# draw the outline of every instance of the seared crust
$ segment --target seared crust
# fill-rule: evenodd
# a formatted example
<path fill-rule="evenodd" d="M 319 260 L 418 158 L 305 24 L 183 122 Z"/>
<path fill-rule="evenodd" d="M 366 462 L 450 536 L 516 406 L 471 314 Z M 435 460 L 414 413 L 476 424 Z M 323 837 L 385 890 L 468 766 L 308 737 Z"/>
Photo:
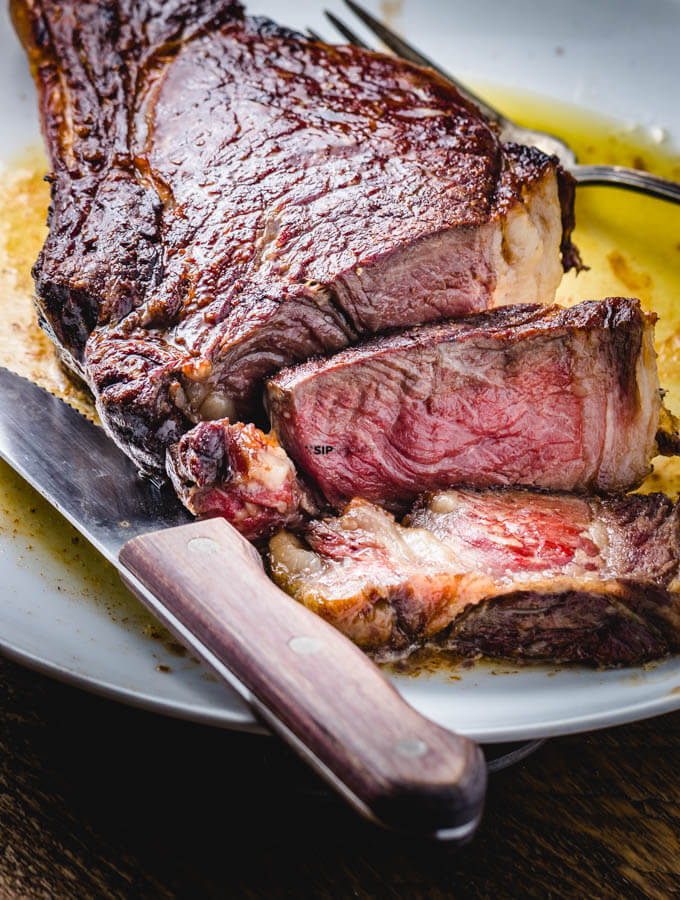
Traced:
<path fill-rule="evenodd" d="M 49 237 L 34 269 L 41 318 L 72 364 L 93 388 L 104 423 L 114 438 L 142 467 L 162 469 L 165 449 L 201 418 L 205 394 L 220 391 L 230 419 L 261 417 L 259 389 L 262 377 L 293 361 L 338 350 L 366 332 L 457 314 L 463 301 L 479 309 L 490 303 L 497 275 L 486 259 L 493 225 L 544 187 L 548 204 L 557 178 L 563 214 L 563 255 L 567 265 L 574 264 L 568 244 L 573 212 L 567 176 L 541 152 L 500 143 L 496 133 L 456 91 L 433 73 L 380 54 L 316 43 L 262 19 L 244 18 L 241 6 L 226 0 L 120 0 L 104 5 L 94 0 L 12 0 L 13 13 L 39 86 L 42 122 L 53 171 Z M 405 250 L 414 273 L 407 292 L 394 280 L 383 299 L 378 296 L 385 273 Z M 422 279 L 423 257 L 436 258 L 440 268 L 468 258 L 462 271 L 437 270 L 438 286 Z M 441 241 L 454 230 L 464 249 L 457 254 Z"/>
<path fill-rule="evenodd" d="M 653 342 L 654 316 L 643 313 L 637 300 L 613 298 L 601 301 L 588 301 L 571 308 L 516 305 L 378 337 L 327 358 L 312 360 L 278 374 L 266 382 L 272 425 L 301 472 L 318 484 L 329 502 L 338 509 L 355 496 L 401 510 L 421 492 L 453 486 L 527 485 L 543 489 L 612 492 L 637 486 L 648 473 L 655 450 L 661 408 Z"/>
<path fill-rule="evenodd" d="M 572 242 L 571 237 L 575 226 L 574 203 L 576 182 L 572 175 L 559 165 L 557 169 L 559 198 L 562 215 L 562 237 L 560 247 L 564 272 L 574 269 L 580 271 L 588 267 L 583 265 L 578 249 Z M 510 143 L 503 144 L 505 155 L 515 163 L 506 176 L 508 183 L 507 193 L 502 186 L 499 193 L 501 202 L 504 195 L 509 204 L 513 203 L 524 180 L 528 178 L 535 178 L 536 173 L 546 168 L 547 157 L 535 147 Z"/>
<path fill-rule="evenodd" d="M 167 451 L 166 468 L 177 494 L 190 512 L 201 517 L 222 516 L 251 541 L 264 541 L 282 527 L 296 528 L 303 524 L 305 516 L 317 512 L 311 497 L 297 479 L 293 465 L 279 445 L 275 434 L 265 435 L 253 425 L 233 424 L 226 419 L 200 423 Z"/>
<path fill-rule="evenodd" d="M 311 521 L 297 537 L 282 531 L 270 541 L 269 563 L 275 580 L 288 592 L 380 658 L 406 654 L 423 645 L 504 658 L 580 662 L 611 666 L 644 662 L 680 648 L 680 600 L 678 596 L 678 566 L 680 558 L 680 519 L 678 506 L 663 495 L 632 495 L 614 500 L 502 489 L 493 491 L 449 491 L 423 498 L 404 528 L 382 510 L 364 501 L 353 501 L 340 518 Z"/>
<path fill-rule="evenodd" d="M 543 592 L 536 590 L 520 590 L 484 602 L 471 608 L 454 623 L 440 641 L 441 647 L 468 656 L 484 655 L 504 659 L 580 663 L 584 662 L 606 667 L 638 664 L 663 657 L 679 647 L 677 629 L 669 629 L 662 616 L 662 609 L 677 608 L 668 593 L 649 587 L 615 585 L 608 590 L 548 589 Z M 645 615 L 639 615 L 633 610 L 644 607 Z"/>
<path fill-rule="evenodd" d="M 49 235 L 33 270 L 42 323 L 66 352 L 71 365 L 84 374 L 82 363 L 86 340 L 96 325 L 119 320 L 144 301 L 150 288 L 159 282 L 162 274 L 161 243 L 162 199 L 147 177 L 144 160 L 136 152 L 130 102 L 152 64 L 151 56 L 158 49 L 186 41 L 206 27 L 216 27 L 239 13 L 240 5 L 222 0 L 150 0 L 103 4 L 92 1 L 65 3 L 48 0 L 11 0 L 10 7 L 15 27 L 27 51 L 38 89 L 42 129 L 51 166 L 52 201 L 48 219 Z"/>
<path fill-rule="evenodd" d="M 491 343 L 513 345 L 535 336 L 557 337 L 581 332 L 586 336 L 594 330 L 609 332 L 612 336 L 612 348 L 616 361 L 615 369 L 626 383 L 634 371 L 645 324 L 651 326 L 657 321 L 656 314 L 642 312 L 638 301 L 630 298 L 612 297 L 602 300 L 583 301 L 571 307 L 556 305 L 516 304 L 462 317 L 456 320 L 413 327 L 407 330 L 383 334 L 341 351 L 328 358 L 315 358 L 293 367 L 286 367 L 267 382 L 280 390 L 289 390 L 306 380 L 326 371 L 354 364 L 363 358 L 375 358 L 414 347 L 423 348 L 438 346 L 444 343 L 483 337 Z"/>

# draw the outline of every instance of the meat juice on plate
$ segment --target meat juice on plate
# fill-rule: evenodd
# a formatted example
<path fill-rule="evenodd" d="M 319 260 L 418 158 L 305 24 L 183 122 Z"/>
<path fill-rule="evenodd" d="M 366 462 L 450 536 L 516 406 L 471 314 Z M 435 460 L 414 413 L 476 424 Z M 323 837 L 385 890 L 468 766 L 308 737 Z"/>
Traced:
<path fill-rule="evenodd" d="M 656 330 L 660 382 L 666 390 L 666 406 L 680 414 L 680 230 L 680 207 L 616 189 L 590 187 L 577 190 L 575 242 L 590 269 L 577 276 L 572 272 L 564 276 L 556 298 L 563 304 L 609 296 L 637 296 L 645 309 L 657 311 L 659 318 Z M 13 164 L 0 169 L 0 301 L 5 307 L 0 322 L 0 364 L 37 382 L 91 416 L 95 414 L 88 396 L 65 376 L 49 340 L 35 324 L 30 270 L 44 239 L 49 190 L 42 177 L 48 167 L 43 152 L 32 147 Z M 574 148 L 580 162 L 633 165 L 680 181 L 680 156 L 641 130 L 628 128 L 567 105 L 493 88 L 483 89 L 483 95 L 521 123 L 557 133 Z M 68 566 L 82 566 L 83 556 L 61 552 L 64 545 L 64 522 L 36 494 L 31 504 L 31 539 L 58 554 Z M 0 530 L 9 535 L 25 517 L 27 499 L 17 482 L 21 480 L 5 466 L 0 464 Z M 111 602 L 115 593 L 127 607 L 122 586 L 113 588 L 114 572 L 106 562 L 86 548 L 90 599 L 96 584 Z M 646 481 L 641 490 L 662 490 L 675 497 L 680 487 L 680 459 L 660 458 L 655 461 L 655 471 Z"/>
<path fill-rule="evenodd" d="M 33 283 L 31 269 L 47 233 L 45 225 L 50 189 L 43 178 L 49 166 L 41 147 L 30 147 L 11 165 L 0 165 L 0 300 L 3 314 L 0 318 L 0 364 L 40 385 L 68 402 L 86 416 L 96 421 L 96 411 L 87 390 L 73 382 L 63 369 L 51 341 L 38 325 L 32 300 Z M 68 580 L 52 579 L 55 589 L 71 595 L 76 602 L 97 603 L 117 622 L 155 638 L 164 639 L 165 633 L 146 610 L 124 587 L 115 569 L 48 503 L 9 466 L 0 460 L 0 533 L 11 545 L 12 561 L 20 567 L 36 566 L 38 560 L 52 560 L 68 569 Z M 33 548 L 39 551 L 32 560 Z M 43 577 L 54 578 L 48 571 Z"/>
<path fill-rule="evenodd" d="M 564 276 L 557 293 L 557 301 L 566 305 L 589 299 L 620 295 L 639 298 L 645 310 L 657 312 L 659 318 L 655 330 L 660 385 L 666 390 L 665 405 L 678 416 L 680 411 L 680 206 L 611 187 L 577 188 L 573 239 L 589 269 L 577 275 L 572 271 Z M 568 104 L 559 103 L 533 95 L 510 92 L 495 86 L 481 86 L 478 93 L 522 125 L 551 132 L 564 139 L 575 152 L 580 164 L 616 164 L 644 169 L 680 182 L 680 153 L 669 145 L 663 134 L 605 118 Z M 680 489 L 680 457 L 658 458 L 654 462 L 654 471 L 643 484 L 641 491 L 663 491 L 675 497 Z"/>

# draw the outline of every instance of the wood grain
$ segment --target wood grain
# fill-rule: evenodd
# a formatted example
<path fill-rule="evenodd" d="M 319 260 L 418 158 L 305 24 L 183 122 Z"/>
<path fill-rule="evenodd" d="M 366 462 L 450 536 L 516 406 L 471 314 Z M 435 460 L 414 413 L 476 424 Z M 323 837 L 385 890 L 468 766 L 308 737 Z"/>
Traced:
<path fill-rule="evenodd" d="M 0 899 L 8 898 L 258 898 L 407 898 L 411 900 L 553 898 L 668 898 L 677 896 L 680 879 L 680 782 L 677 777 L 680 741 L 680 713 L 594 734 L 553 740 L 519 766 L 491 778 L 484 822 L 473 843 L 457 851 L 394 837 L 357 819 L 277 740 L 230 733 L 142 713 L 52 682 L 0 658 Z"/>
<path fill-rule="evenodd" d="M 478 747 L 427 720 L 408 705 L 367 656 L 331 626 L 283 593 L 268 578 L 253 547 L 222 519 L 210 519 L 136 538 L 124 546 L 119 558 L 148 591 L 200 642 L 195 649 L 205 648 L 243 682 L 262 705 L 259 711 L 289 741 L 291 733 L 383 823 L 422 836 L 475 823 L 481 811 L 486 781 L 485 763 Z"/>

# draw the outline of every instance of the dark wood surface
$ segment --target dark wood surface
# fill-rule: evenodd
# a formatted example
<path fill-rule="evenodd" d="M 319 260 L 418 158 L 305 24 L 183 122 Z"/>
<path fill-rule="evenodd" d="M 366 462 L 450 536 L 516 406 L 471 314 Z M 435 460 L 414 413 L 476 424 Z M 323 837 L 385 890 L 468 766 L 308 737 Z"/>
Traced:
<path fill-rule="evenodd" d="M 344 807 L 274 739 L 231 733 L 163 718 L 119 705 L 43 678 L 0 657 L 0 898 L 345 897 L 373 898 L 670 897 L 680 894 L 680 714 L 601 732 L 552 740 L 520 765 L 491 777 L 485 819 L 473 844 L 458 850 L 399 839 L 363 823 Z"/>
<path fill-rule="evenodd" d="M 227 667 L 262 705 L 261 713 L 278 734 L 294 735 L 382 824 L 409 828 L 423 838 L 443 829 L 461 829 L 466 836 L 479 818 L 484 798 L 486 768 L 481 751 L 474 743 L 434 724 L 404 702 L 399 693 L 362 651 L 321 618 L 284 593 L 267 576 L 255 548 L 222 518 L 214 518 L 137 537 L 124 545 L 119 558 L 140 584 L 129 583 L 144 602 L 146 589 L 152 612 L 156 609 L 154 598 L 162 598 L 161 616 L 171 629 L 174 623 L 164 615 L 168 611 L 198 642 L 193 648 L 210 663 L 204 649 Z M 296 641 L 306 642 L 302 653 L 295 652 Z"/>

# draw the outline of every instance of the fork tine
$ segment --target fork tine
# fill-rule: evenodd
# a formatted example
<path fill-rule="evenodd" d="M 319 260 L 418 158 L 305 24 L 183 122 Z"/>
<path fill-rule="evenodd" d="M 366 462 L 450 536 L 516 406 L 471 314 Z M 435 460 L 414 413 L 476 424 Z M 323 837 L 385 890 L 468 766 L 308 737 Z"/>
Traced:
<path fill-rule="evenodd" d="M 315 31 L 308 27 L 306 30 L 307 35 L 313 40 L 318 42 L 325 43 L 324 39 Z"/>
<path fill-rule="evenodd" d="M 344 0 L 349 9 L 397 56 L 413 63 L 433 69 L 445 79 L 455 85 L 463 96 L 475 104 L 487 118 L 502 125 L 506 120 L 502 114 L 479 97 L 462 83 L 423 54 L 407 43 L 353 0 Z"/>
<path fill-rule="evenodd" d="M 352 45 L 364 49 L 370 49 L 368 45 L 357 35 L 341 20 L 331 12 L 326 9 L 325 15 L 338 32 Z"/>

